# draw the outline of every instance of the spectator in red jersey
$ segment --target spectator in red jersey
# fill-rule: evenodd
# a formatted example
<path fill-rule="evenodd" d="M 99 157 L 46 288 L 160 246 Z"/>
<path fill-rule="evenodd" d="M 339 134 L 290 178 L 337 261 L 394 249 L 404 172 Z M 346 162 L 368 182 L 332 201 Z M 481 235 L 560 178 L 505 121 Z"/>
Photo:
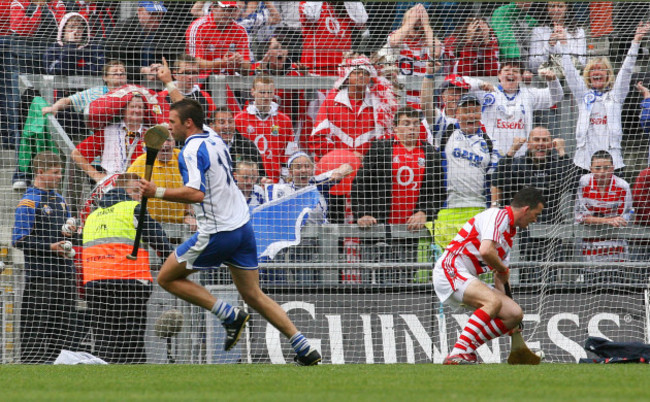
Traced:
<path fill-rule="evenodd" d="M 286 176 L 287 172 L 283 169 L 289 155 L 297 151 L 291 121 L 286 115 L 278 110 L 278 105 L 273 101 L 275 94 L 275 87 L 273 79 L 267 76 L 259 76 L 254 79 L 251 91 L 254 101 L 246 109 L 235 116 L 235 122 L 237 130 L 253 142 L 259 150 L 267 177 L 271 182 L 277 182 L 281 176 Z"/>
<path fill-rule="evenodd" d="M 47 1 L 43 0 L 32 1 L 24 0 L 14 0 L 11 5 L 10 28 L 15 33 L 13 47 L 22 73 L 41 73 L 42 67 L 42 59 L 46 48 L 55 41 L 59 23 L 62 19 L 66 12 L 65 2 L 58 0 Z"/>
<path fill-rule="evenodd" d="M 362 56 L 345 60 L 339 70 L 340 78 L 334 83 L 334 89 L 329 91 L 325 100 L 319 109 L 309 143 L 310 150 L 319 158 L 335 149 L 345 149 L 358 153 L 361 157 L 370 146 L 371 140 L 382 137 L 386 129 L 391 128 L 393 115 L 397 107 L 397 102 L 392 91 L 392 86 L 384 77 L 380 77 L 366 56 Z"/>
<path fill-rule="evenodd" d="M 145 123 L 145 118 L 147 107 L 144 97 L 138 93 L 134 93 L 124 109 L 121 122 L 108 125 L 104 128 L 96 131 L 77 146 L 71 153 L 71 157 L 80 168 L 94 181 L 98 183 L 104 178 L 116 173 L 124 173 L 133 161 L 144 152 L 142 139 L 146 130 Z M 97 157 L 101 158 L 100 166 L 96 167 L 92 163 Z"/>
<path fill-rule="evenodd" d="M 301 63 L 309 68 L 312 73 L 318 75 L 336 75 L 337 68 L 343 60 L 343 55 L 351 50 L 353 29 L 363 28 L 368 19 L 368 15 L 362 2 L 321 2 L 303 1 L 300 5 L 300 21 L 302 26 L 303 42 Z"/>
<path fill-rule="evenodd" d="M 404 16 L 401 27 L 390 34 L 388 40 L 388 47 L 395 58 L 399 74 L 405 76 L 424 76 L 426 73 L 427 64 L 435 59 L 440 57 L 441 45 L 439 41 L 435 38 L 429 22 L 429 16 L 426 10 L 422 4 L 418 4 L 407 11 Z M 419 108 L 420 102 L 419 98 L 420 94 L 419 90 L 410 90 L 406 92 L 407 100 L 407 104 L 414 107 Z"/>
<path fill-rule="evenodd" d="M 616 228 L 628 226 L 631 216 L 633 203 L 629 183 L 614 174 L 614 166 L 613 157 L 607 151 L 599 150 L 592 155 L 590 169 L 591 173 L 583 175 L 580 180 L 575 211 L 575 222 L 587 225 L 604 225 Z M 578 243 L 583 259 L 590 262 L 623 262 L 629 259 L 627 240 L 617 238 L 613 235 L 597 238 L 584 238 Z M 584 269 L 585 281 L 601 280 L 610 275 L 601 269 Z"/>
<path fill-rule="evenodd" d="M 432 221 L 440 204 L 440 192 L 436 190 L 436 183 L 440 183 L 437 156 L 433 147 L 419 140 L 420 111 L 408 106 L 398 110 L 395 115 L 394 137 L 374 141 L 364 157 L 363 164 L 355 178 L 352 191 L 352 204 L 359 227 L 369 227 L 379 223 L 398 224 L 407 224 L 409 229 L 415 231 L 422 229 L 427 221 Z"/>
<path fill-rule="evenodd" d="M 379 224 L 405 224 L 410 231 L 418 231 L 424 228 L 425 223 L 433 221 L 440 206 L 442 192 L 437 190 L 442 181 L 437 154 L 433 146 L 420 140 L 420 111 L 408 106 L 398 110 L 395 115 L 394 137 L 374 141 L 363 159 L 363 165 L 358 171 L 353 184 L 351 195 L 352 207 L 358 226 L 364 228 Z M 406 243 L 399 243 L 402 248 L 411 251 L 410 258 L 401 253 L 393 255 L 396 259 L 415 261 L 417 239 L 406 239 Z"/>
<path fill-rule="evenodd" d="M 308 104 L 305 98 L 305 91 L 294 89 L 282 89 L 276 91 L 275 102 L 279 105 L 279 110 L 289 116 L 292 122 L 297 141 L 301 148 L 307 148 L 307 141 L 313 127 L 313 121 L 307 114 L 307 110 Z M 300 64 L 293 63 L 288 54 L 288 50 L 279 38 L 273 37 L 268 43 L 267 49 L 262 60 L 254 64 L 252 68 L 256 75 L 283 76 L 302 76 L 306 74 L 306 68 Z"/>
<path fill-rule="evenodd" d="M 469 76 L 496 76 L 498 72 L 499 62 L 498 64 L 499 48 L 497 38 L 486 20 L 483 18 L 472 17 L 467 19 L 463 25 L 455 30 L 453 34 L 444 40 L 444 45 L 445 71 L 449 74 L 455 74 Z"/>
<path fill-rule="evenodd" d="M 194 21 L 188 28 L 186 32 L 186 53 L 196 58 L 199 63 L 199 67 L 207 72 L 211 71 L 217 73 L 231 75 L 236 73 L 247 74 L 250 68 L 251 54 L 248 35 L 245 29 L 233 20 L 239 15 L 239 9 L 235 1 L 214 2 L 211 7 L 211 13 Z"/>

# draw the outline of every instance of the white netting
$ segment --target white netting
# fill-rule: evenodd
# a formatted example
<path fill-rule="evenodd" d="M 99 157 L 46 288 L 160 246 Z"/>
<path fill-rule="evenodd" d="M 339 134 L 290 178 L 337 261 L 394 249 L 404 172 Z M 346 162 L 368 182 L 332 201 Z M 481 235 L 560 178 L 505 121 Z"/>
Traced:
<path fill-rule="evenodd" d="M 217 315 L 172 296 L 155 282 L 161 265 L 172 250 L 187 241 L 199 228 L 216 227 L 210 217 L 231 209 L 231 199 L 209 200 L 196 206 L 150 198 L 137 260 L 126 260 L 134 240 L 139 197 L 133 180 L 146 172 L 145 131 L 169 120 L 171 103 L 187 97 L 202 105 L 208 126 L 226 142 L 230 154 L 181 153 L 184 143 L 170 138 L 162 145 L 151 173 L 157 187 L 180 188 L 195 178 L 181 175 L 189 164 L 219 163 L 225 187 L 236 184 L 247 199 L 257 243 L 262 289 L 278 302 L 327 363 L 443 362 L 471 314 L 441 305 L 433 289 L 432 266 L 467 220 L 489 207 L 506 208 L 514 194 L 528 185 L 541 189 L 548 203 L 538 222 L 517 234 L 510 260 L 513 295 L 524 311 L 524 335 L 531 347 L 543 349 L 549 361 L 570 362 L 588 356 L 581 346 L 589 335 L 621 341 L 647 340 L 650 199 L 649 158 L 650 108 L 649 43 L 650 2 L 505 3 L 501 2 L 102 2 L 13 0 L 0 5 L 0 119 L 4 234 L 0 256 L 5 265 L 0 280 L 2 363 L 48 363 L 63 349 L 89 352 L 110 363 L 166 363 L 284 362 L 294 358 L 290 343 L 242 301 L 226 267 L 198 272 L 189 277 L 228 304 L 247 308 L 253 317 L 236 348 L 224 353 L 225 332 Z M 510 349 L 504 337 L 477 350 L 483 362 L 503 362 Z M 199 177 L 203 193 L 215 188 L 208 175 Z M 480 278 L 493 283 L 492 273 Z"/>

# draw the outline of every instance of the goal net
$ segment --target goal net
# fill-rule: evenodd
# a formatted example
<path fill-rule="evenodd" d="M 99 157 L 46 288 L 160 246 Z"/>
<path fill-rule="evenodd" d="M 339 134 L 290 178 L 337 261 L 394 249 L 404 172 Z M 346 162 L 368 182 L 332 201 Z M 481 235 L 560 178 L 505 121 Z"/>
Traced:
<path fill-rule="evenodd" d="M 235 348 L 224 352 L 226 333 L 219 316 L 166 292 L 155 280 L 169 255 L 199 255 L 206 235 L 224 233 L 235 211 L 248 209 L 256 243 L 260 287 L 283 308 L 327 364 L 364 363 L 443 363 L 473 312 L 439 301 L 432 268 L 445 251 L 465 247 L 447 275 L 475 272 L 489 286 L 499 281 L 478 258 L 480 240 L 462 243 L 488 209 L 512 222 L 496 250 L 509 267 L 513 297 L 524 311 L 523 334 L 530 348 L 543 350 L 548 362 L 574 362 L 592 357 L 583 348 L 588 337 L 647 342 L 650 319 L 648 285 L 650 201 L 650 91 L 649 58 L 650 4 L 645 2 L 220 2 L 34 1 L 16 0 L 0 7 L 0 135 L 2 226 L 0 293 L 2 363 L 53 363 L 64 350 L 89 353 L 109 363 L 289 363 L 295 354 L 288 340 L 242 299 L 224 263 L 241 264 L 229 243 L 219 239 L 213 269 L 200 270 L 187 277 L 221 300 L 253 315 Z M 193 137 L 229 151 L 219 155 L 188 145 L 182 110 L 173 105 L 187 98 L 201 105 L 205 133 Z M 509 203 L 526 186 L 540 189 L 546 201 L 544 211 L 528 227 Z M 509 336 L 490 341 L 476 351 L 481 362 L 505 362 L 510 350 Z M 146 131 L 160 124 L 172 130 L 155 156 Z M 158 189 L 168 189 L 144 202 L 137 181 L 149 175 Z M 206 196 L 199 203 L 169 201 L 183 187 Z M 512 248 L 507 243 L 518 225 Z"/>

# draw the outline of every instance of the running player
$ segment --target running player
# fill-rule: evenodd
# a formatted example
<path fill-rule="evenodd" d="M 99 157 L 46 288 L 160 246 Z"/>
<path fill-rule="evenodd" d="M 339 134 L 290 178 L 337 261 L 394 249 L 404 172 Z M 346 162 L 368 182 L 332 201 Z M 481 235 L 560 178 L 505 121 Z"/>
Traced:
<path fill-rule="evenodd" d="M 245 302 L 258 312 L 288 338 L 297 355 L 294 359 L 298 365 L 317 365 L 321 360 L 321 355 L 297 329 L 282 308 L 262 291 L 259 286 L 256 244 L 247 204 L 233 177 L 230 156 L 226 145 L 220 137 L 203 130 L 204 114 L 199 102 L 189 99 L 184 99 L 170 106 L 169 122 L 172 134 L 176 140 L 185 144 L 179 157 L 179 167 L 185 186 L 178 188 L 159 188 L 152 182 L 141 180 L 140 187 L 143 195 L 178 202 L 194 204 L 198 231 L 170 255 L 161 268 L 157 281 L 166 290 L 182 299 L 211 311 L 221 320 L 226 330 L 225 350 L 230 350 L 237 342 L 251 315 L 215 297 L 204 287 L 188 279 L 189 275 L 197 270 L 218 268 L 222 263 L 228 266 L 234 283 Z"/>

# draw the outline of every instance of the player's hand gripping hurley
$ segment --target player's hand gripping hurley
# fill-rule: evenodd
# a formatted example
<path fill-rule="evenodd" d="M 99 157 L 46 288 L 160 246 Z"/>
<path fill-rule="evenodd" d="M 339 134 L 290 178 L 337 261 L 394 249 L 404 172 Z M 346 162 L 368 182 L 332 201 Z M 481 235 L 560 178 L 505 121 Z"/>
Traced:
<path fill-rule="evenodd" d="M 514 331 L 511 336 L 511 351 L 507 360 L 508 364 L 515 365 L 538 365 L 541 361 L 541 357 L 531 351 L 527 346 L 520 331 Z M 504 285 L 506 295 L 512 299 L 512 294 L 509 282 L 505 282 Z M 520 323 L 519 327 L 521 327 Z"/>
<path fill-rule="evenodd" d="M 164 126 L 160 125 L 156 125 L 145 132 L 144 140 L 146 147 L 146 162 L 144 179 L 150 182 L 154 164 L 158 153 L 162 146 L 169 137 L 170 134 L 168 129 Z M 138 223 L 132 251 L 130 255 L 126 257 L 131 260 L 136 260 L 143 228 L 142 223 L 144 219 L 148 197 L 142 197 L 140 212 L 138 218 Z"/>

